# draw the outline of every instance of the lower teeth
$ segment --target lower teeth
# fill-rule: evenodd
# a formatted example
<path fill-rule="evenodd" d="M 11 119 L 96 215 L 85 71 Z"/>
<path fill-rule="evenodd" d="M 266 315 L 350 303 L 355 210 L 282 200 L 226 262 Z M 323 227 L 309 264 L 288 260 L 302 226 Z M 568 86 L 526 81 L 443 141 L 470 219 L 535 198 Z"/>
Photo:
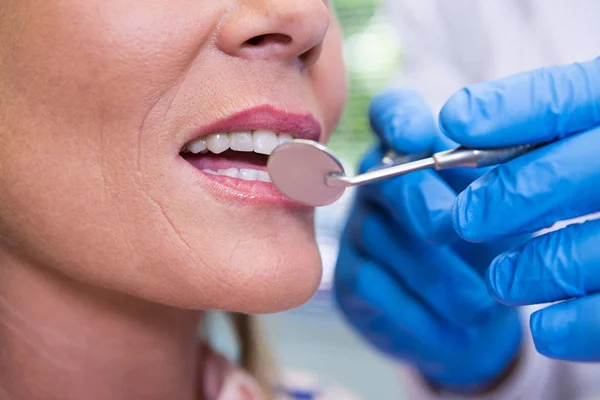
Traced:
<path fill-rule="evenodd" d="M 230 168 L 216 171 L 208 169 L 203 169 L 202 172 L 213 175 L 218 175 L 231 177 L 248 181 L 258 181 L 270 183 L 271 181 L 268 172 L 251 169 L 244 169 Z"/>

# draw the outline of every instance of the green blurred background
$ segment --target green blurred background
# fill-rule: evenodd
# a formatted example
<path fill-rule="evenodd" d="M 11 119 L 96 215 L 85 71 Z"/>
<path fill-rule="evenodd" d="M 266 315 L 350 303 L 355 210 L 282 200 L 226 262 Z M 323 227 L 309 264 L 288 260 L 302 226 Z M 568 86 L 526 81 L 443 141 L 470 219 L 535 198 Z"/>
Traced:
<path fill-rule="evenodd" d="M 355 165 L 361 155 L 372 139 L 367 114 L 369 102 L 373 95 L 384 89 L 388 85 L 391 78 L 398 69 L 401 61 L 401 50 L 400 41 L 395 31 L 386 19 L 381 6 L 382 0 L 334 0 L 333 4 L 337 12 L 345 36 L 344 51 L 350 86 L 350 94 L 348 106 L 343 116 L 337 132 L 333 137 L 330 146 L 346 161 Z"/>

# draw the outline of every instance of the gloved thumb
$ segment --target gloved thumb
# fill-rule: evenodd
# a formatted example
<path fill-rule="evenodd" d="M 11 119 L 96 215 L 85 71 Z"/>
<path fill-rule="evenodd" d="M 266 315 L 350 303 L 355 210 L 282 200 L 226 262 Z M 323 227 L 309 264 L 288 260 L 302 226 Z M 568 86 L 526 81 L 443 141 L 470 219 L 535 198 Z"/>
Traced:
<path fill-rule="evenodd" d="M 385 91 L 373 99 L 370 107 L 369 114 L 371 126 L 373 130 L 384 144 L 399 153 L 422 153 L 432 148 L 435 139 L 439 137 L 439 131 L 430 109 L 424 100 L 417 92 L 410 90 L 396 90 Z"/>
<path fill-rule="evenodd" d="M 450 97 L 440 113 L 439 125 L 444 134 L 455 142 L 472 147 L 495 147 L 550 142 L 600 125 L 600 58 L 587 62 L 555 67 L 542 68 L 501 79 L 477 84 L 462 90 Z"/>

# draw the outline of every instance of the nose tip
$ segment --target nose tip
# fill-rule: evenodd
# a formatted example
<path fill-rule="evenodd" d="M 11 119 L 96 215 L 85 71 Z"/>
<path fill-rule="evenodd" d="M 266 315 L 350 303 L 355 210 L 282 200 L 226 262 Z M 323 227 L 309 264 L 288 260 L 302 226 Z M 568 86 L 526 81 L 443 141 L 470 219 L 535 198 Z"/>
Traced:
<path fill-rule="evenodd" d="M 221 51 L 232 56 L 249 59 L 278 60 L 298 60 L 306 67 L 314 64 L 320 55 L 323 41 L 330 25 L 330 13 L 322 0 L 264 0 L 262 1 L 244 1 L 243 5 L 228 15 L 221 24 L 217 37 L 217 45 Z"/>

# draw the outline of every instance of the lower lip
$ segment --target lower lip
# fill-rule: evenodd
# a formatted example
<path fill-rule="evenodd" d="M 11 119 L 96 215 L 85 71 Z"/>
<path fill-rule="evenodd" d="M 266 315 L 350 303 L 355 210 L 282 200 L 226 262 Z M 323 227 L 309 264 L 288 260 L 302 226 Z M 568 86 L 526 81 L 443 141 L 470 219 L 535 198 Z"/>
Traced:
<path fill-rule="evenodd" d="M 221 198 L 235 200 L 248 204 L 259 204 L 289 208 L 313 210 L 312 208 L 292 200 L 279 191 L 274 184 L 260 181 L 249 181 L 222 175 L 216 175 L 204 172 L 197 168 L 191 163 L 179 155 L 179 160 L 195 170 L 199 183 L 210 190 Z M 265 167 L 253 167 L 247 166 L 247 168 L 251 168 L 259 170 L 265 170 Z M 240 167 L 231 165 L 231 167 Z"/>

